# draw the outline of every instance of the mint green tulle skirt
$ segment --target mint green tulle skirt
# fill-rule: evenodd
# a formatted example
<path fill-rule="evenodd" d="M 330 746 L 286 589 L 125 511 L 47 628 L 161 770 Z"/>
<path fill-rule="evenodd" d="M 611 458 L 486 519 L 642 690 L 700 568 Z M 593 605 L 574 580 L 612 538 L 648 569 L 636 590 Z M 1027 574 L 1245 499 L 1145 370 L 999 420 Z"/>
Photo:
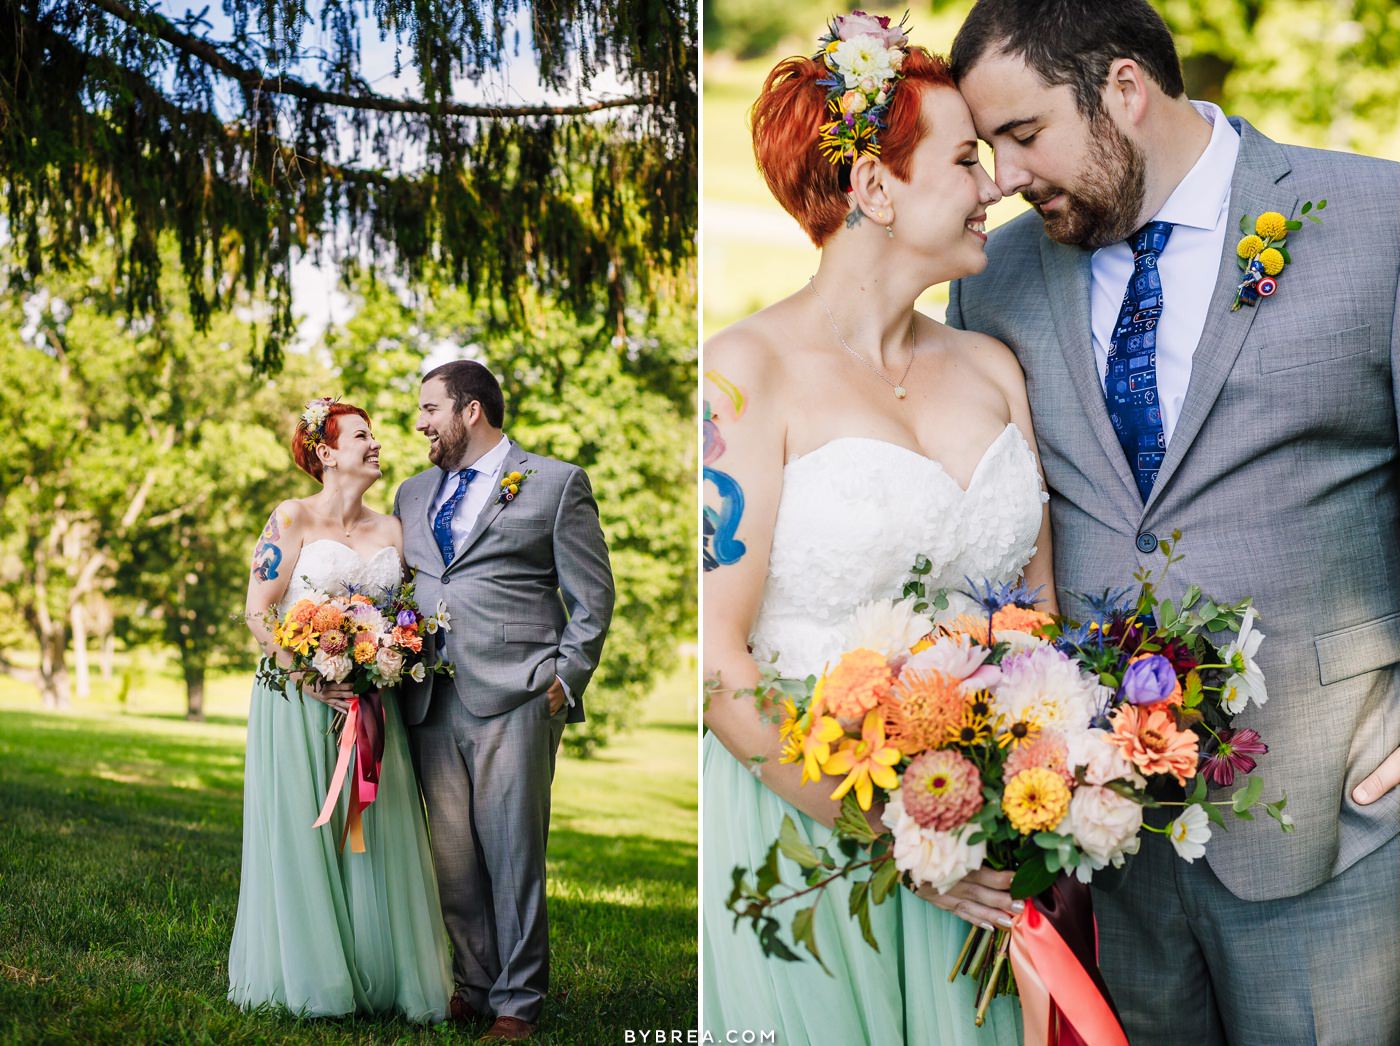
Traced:
<path fill-rule="evenodd" d="M 902 889 L 871 911 L 872 929 L 881 945 L 879 953 L 869 947 L 848 911 L 849 889 L 838 882 L 821 901 L 815 921 L 817 944 L 830 976 L 801 948 L 802 962 L 765 958 L 747 921 L 736 926 L 726 904 L 735 865 L 756 869 L 779 832 L 784 814 L 792 816 L 801 837 L 817 846 L 828 842 L 832 833 L 768 790 L 710 734 L 703 743 L 703 1026 L 720 1043 L 728 1031 L 776 1032 L 776 1046 L 856 1046 L 863 1043 L 885 1046 L 1015 1046 L 1021 1042 L 1020 1008 L 1014 999 L 997 998 L 980 1030 L 973 1024 L 976 1004 L 973 981 L 964 977 L 949 985 L 948 975 L 966 938 L 969 924 Z M 782 858 L 784 882 L 801 883 L 799 866 Z M 790 918 L 802 901 L 778 908 L 788 942 Z"/>
<path fill-rule="evenodd" d="M 282 1008 L 303 1017 L 396 1012 L 417 1023 L 444 1020 L 451 988 L 448 948 L 423 811 L 394 692 L 384 693 L 385 748 L 377 799 L 363 814 L 365 853 L 338 849 L 348 807 L 348 790 L 342 791 L 339 807 L 329 824 L 313 829 L 337 761 L 336 737 L 326 735 L 333 712 L 323 703 L 254 685 L 248 721 L 242 865 L 237 915 L 229 956 L 229 999 L 243 1009 Z"/>

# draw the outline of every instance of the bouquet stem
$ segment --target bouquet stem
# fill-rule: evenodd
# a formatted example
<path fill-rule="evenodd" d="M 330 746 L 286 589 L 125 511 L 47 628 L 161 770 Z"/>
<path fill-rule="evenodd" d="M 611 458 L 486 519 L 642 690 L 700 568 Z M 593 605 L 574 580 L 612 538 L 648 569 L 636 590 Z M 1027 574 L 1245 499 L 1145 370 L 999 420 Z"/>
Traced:
<path fill-rule="evenodd" d="M 978 981 L 975 1026 L 982 1027 L 991 1001 L 999 995 L 1015 993 L 1014 981 L 1010 978 L 1007 964 L 1011 933 L 1005 930 L 987 930 L 973 925 L 948 977 L 950 984 L 960 975 L 969 975 Z"/>

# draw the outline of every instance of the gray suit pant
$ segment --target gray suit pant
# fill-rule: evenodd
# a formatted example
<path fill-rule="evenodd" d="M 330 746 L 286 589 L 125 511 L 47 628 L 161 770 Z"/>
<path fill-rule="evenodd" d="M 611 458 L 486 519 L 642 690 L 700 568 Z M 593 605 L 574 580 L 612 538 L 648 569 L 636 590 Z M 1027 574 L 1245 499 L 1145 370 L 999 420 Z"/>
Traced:
<path fill-rule="evenodd" d="M 1190 864 L 1176 857 L 1166 838 L 1148 833 L 1117 891 L 1093 891 L 1100 934 L 1100 964 L 1133 1046 L 1390 1046 L 1400 1043 L 1400 835 L 1333 879 L 1299 896 L 1267 901 L 1242 901 L 1223 886 L 1203 857 Z"/>
<path fill-rule="evenodd" d="M 548 932 L 546 902 L 546 850 L 550 812 L 550 788 L 566 712 L 549 717 L 546 699 L 537 696 L 511 711 L 485 718 L 472 715 L 446 684 L 436 688 L 425 721 L 410 730 L 410 741 L 427 809 L 433 857 L 446 925 L 453 948 L 454 989 L 479 1013 L 538 1022 L 548 985 Z"/>

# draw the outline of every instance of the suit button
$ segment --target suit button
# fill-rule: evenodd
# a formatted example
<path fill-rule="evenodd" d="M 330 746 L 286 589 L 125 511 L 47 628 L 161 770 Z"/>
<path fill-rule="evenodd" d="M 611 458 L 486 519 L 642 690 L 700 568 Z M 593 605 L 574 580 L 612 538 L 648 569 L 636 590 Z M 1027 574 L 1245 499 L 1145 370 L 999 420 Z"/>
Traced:
<path fill-rule="evenodd" d="M 450 584 L 450 577 L 444 576 L 440 580 L 441 584 L 445 586 Z M 1139 544 L 1141 544 L 1141 539 L 1139 539 Z M 1154 545 L 1155 547 L 1155 540 Z"/>
<path fill-rule="evenodd" d="M 1147 532 L 1138 535 L 1136 542 L 1136 547 L 1141 553 L 1148 554 L 1154 552 L 1158 545 L 1158 540 L 1154 534 Z"/>

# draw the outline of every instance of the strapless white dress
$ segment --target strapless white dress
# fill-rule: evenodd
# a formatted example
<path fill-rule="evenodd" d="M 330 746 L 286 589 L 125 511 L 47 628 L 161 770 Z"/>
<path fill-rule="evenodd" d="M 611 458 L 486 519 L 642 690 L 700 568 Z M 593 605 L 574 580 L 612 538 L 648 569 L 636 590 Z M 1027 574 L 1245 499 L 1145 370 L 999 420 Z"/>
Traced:
<path fill-rule="evenodd" d="M 238 909 L 229 956 L 230 1000 L 247 1010 L 268 1006 L 307 1016 L 397 1012 L 418 1023 L 444 1019 L 451 985 L 447 942 L 419 792 L 394 691 L 384 691 L 385 745 L 377 799 L 362 815 L 366 853 L 338 849 L 348 805 L 348 790 L 328 825 L 313 829 L 336 762 L 337 738 L 326 734 L 333 712 L 289 686 L 286 693 L 255 684 L 248 719 L 242 863 Z M 339 541 L 324 539 L 305 544 L 294 566 L 281 611 L 305 596 L 362 593 L 377 599 L 398 583 L 403 568 L 396 548 L 387 546 L 366 559 Z"/>
<path fill-rule="evenodd" d="M 919 555 L 931 560 L 930 589 L 964 587 L 964 579 L 1009 581 L 1018 577 L 1034 553 L 1045 500 L 1034 456 L 1018 427 L 1008 424 L 986 449 L 964 490 L 937 461 L 892 443 L 844 436 L 788 463 L 784 473 L 764 596 L 749 640 L 755 657 L 794 678 L 817 674 L 841 652 L 843 628 L 855 607 L 870 600 L 899 597 Z M 737 927 L 725 905 L 735 866 L 758 867 L 787 814 L 810 842 L 826 843 L 831 833 L 774 794 L 710 734 L 704 741 L 703 790 L 704 1027 L 721 1042 L 729 1029 L 773 1029 L 782 1044 L 924 1044 L 928 1046 L 1002 1046 L 1020 1042 L 1019 1013 L 1013 1001 L 997 1000 L 983 1029 L 975 1029 L 973 985 L 965 977 L 950 985 L 946 978 L 969 928 L 966 923 L 903 890 L 871 913 L 881 952 L 871 950 L 846 912 L 848 892 L 838 886 L 823 900 L 817 919 L 818 945 L 833 977 L 809 959 L 794 964 L 764 958 L 747 923 Z M 784 863 L 785 882 L 801 881 L 796 864 Z"/>

